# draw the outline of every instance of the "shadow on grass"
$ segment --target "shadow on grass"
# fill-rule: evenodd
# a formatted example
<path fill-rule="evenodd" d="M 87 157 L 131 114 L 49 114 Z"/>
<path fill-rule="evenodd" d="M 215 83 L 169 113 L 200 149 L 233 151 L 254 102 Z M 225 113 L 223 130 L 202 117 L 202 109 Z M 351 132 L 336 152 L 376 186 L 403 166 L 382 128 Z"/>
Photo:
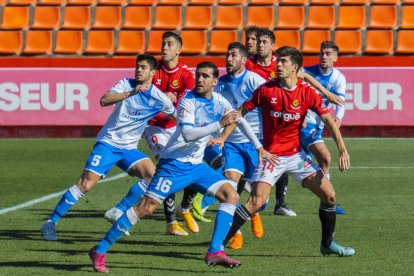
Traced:
<path fill-rule="evenodd" d="M 70 264 L 52 263 L 48 262 L 32 261 L 20 261 L 16 262 L 0 262 L 0 267 L 15 267 L 36 268 L 48 268 L 56 270 L 65 271 L 80 271 L 82 267 L 83 268 L 88 268 L 92 266 L 88 265 L 74 265 Z"/>

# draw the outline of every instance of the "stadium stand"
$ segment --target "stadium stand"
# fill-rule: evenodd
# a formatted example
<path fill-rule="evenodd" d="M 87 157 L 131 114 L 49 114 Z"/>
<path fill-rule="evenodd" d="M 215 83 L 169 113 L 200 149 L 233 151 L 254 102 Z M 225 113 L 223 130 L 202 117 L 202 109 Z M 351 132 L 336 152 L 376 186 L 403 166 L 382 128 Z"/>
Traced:
<path fill-rule="evenodd" d="M 225 55 L 227 42 L 234 40 L 242 41 L 244 26 L 254 25 L 271 29 L 276 35 L 276 46 L 291 45 L 298 48 L 308 55 L 317 55 L 319 43 L 324 39 L 334 39 L 341 47 L 341 54 L 350 55 L 400 55 L 414 54 L 414 46 L 411 40 L 414 30 L 414 0 L 245 0 L 0 0 L 0 32 L 3 38 L 10 37 L 10 41 L 4 42 L 0 50 L 1 55 L 98 55 L 133 55 L 144 52 L 159 54 L 161 34 L 167 30 L 181 32 L 185 39 L 183 53 L 187 55 Z M 41 31 L 50 43 L 39 42 L 40 46 L 33 45 L 37 40 L 36 31 Z M 128 34 L 132 42 L 128 46 Z M 101 45 L 96 44 L 96 40 L 100 41 Z M 25 39 L 30 38 L 29 45 Z"/>
<path fill-rule="evenodd" d="M 25 46 L 22 52 L 22 53 L 27 54 L 50 54 L 52 51 L 52 32 L 50 31 L 26 31 L 25 36 Z"/>

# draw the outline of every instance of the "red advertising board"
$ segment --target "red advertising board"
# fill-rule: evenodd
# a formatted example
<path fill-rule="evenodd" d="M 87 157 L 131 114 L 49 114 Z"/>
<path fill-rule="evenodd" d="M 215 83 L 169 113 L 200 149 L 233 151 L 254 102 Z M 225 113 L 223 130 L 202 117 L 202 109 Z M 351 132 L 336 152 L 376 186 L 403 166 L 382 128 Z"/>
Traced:
<path fill-rule="evenodd" d="M 35 67 L 31 68 L 21 67 L 17 68 L 0 68 L 0 126 L 95 126 L 103 124 L 111 111 L 112 107 L 100 107 L 99 102 L 100 97 L 120 79 L 124 77 L 133 77 L 133 69 L 121 68 L 45 68 Z M 414 94 L 412 90 L 414 67 L 338 67 L 347 78 L 346 113 L 343 125 L 364 126 L 414 126 Z"/>

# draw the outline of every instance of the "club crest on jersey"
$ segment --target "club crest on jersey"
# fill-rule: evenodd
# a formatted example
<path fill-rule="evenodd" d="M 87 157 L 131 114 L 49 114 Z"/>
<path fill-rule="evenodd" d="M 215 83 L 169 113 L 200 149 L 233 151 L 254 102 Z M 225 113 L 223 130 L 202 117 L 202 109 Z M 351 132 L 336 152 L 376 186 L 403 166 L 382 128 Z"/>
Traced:
<path fill-rule="evenodd" d="M 173 80 L 170 85 L 171 88 L 175 89 L 179 87 L 179 81 L 177 80 Z"/>
<path fill-rule="evenodd" d="M 292 102 L 291 107 L 291 108 L 295 109 L 299 109 L 300 107 L 300 103 L 298 99 L 296 99 Z"/>
<path fill-rule="evenodd" d="M 184 119 L 187 115 L 187 111 L 185 109 L 181 109 L 179 114 L 179 118 L 182 119 Z"/>
<path fill-rule="evenodd" d="M 153 107 L 155 105 L 155 101 L 152 99 L 150 99 L 148 103 L 150 107 Z"/>
<path fill-rule="evenodd" d="M 272 97 L 270 103 L 272 104 L 276 104 L 277 102 L 277 97 Z"/>
<path fill-rule="evenodd" d="M 156 85 L 161 85 L 161 79 L 157 79 L 156 81 Z"/>
<path fill-rule="evenodd" d="M 246 92 L 247 88 L 245 84 L 242 84 L 240 89 L 242 93 Z"/>
<path fill-rule="evenodd" d="M 269 74 L 269 78 L 273 79 L 274 78 L 276 77 L 276 73 L 277 72 L 273 71 Z"/>

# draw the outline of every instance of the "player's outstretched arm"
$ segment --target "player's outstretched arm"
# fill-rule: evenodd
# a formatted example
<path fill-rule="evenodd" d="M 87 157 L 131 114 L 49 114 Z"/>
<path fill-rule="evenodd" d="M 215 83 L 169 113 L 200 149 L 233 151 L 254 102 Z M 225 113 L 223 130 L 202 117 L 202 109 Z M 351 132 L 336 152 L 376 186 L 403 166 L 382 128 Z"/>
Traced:
<path fill-rule="evenodd" d="M 127 98 L 135 95 L 140 91 L 144 91 L 148 89 L 148 85 L 138 85 L 134 90 L 128 91 L 121 93 L 116 93 L 111 91 L 107 91 L 100 99 L 100 104 L 102 107 L 112 105 L 123 100 Z"/>
<path fill-rule="evenodd" d="M 321 84 L 313 77 L 309 74 L 300 70 L 298 73 L 297 77 L 304 80 L 307 82 L 326 96 L 329 101 L 333 103 L 338 105 L 342 105 L 346 102 L 338 96 L 330 92 Z"/>
<path fill-rule="evenodd" d="M 339 168 L 341 171 L 345 171 L 349 169 L 350 165 L 350 158 L 349 156 L 340 131 L 332 117 L 328 112 L 327 114 L 325 114 L 321 115 L 321 118 L 326 126 L 327 126 L 337 146 L 339 153 Z"/>

